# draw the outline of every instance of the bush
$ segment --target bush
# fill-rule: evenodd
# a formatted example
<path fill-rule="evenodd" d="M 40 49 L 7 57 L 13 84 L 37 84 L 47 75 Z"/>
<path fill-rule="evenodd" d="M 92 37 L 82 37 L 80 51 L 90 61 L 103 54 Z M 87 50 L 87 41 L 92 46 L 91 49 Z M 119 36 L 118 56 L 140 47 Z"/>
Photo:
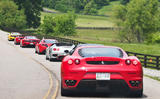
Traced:
<path fill-rule="evenodd" d="M 26 27 L 26 18 L 23 11 L 22 10 L 18 10 L 18 6 L 12 1 L 7 0 L 3 0 L 1 1 L 0 2 L 0 28 L 3 29 L 22 29 Z"/>
<path fill-rule="evenodd" d="M 49 34 L 54 33 L 54 28 L 56 24 L 54 18 L 50 16 L 45 16 L 43 22 L 38 29 L 39 33 L 44 34 Z"/>
<path fill-rule="evenodd" d="M 96 15 L 98 11 L 97 10 L 97 4 L 93 1 L 89 2 L 85 7 L 83 13 L 89 15 Z"/>
<path fill-rule="evenodd" d="M 75 30 L 75 25 L 76 27 L 75 22 L 75 18 L 77 17 L 73 14 L 63 14 L 65 15 L 61 15 L 57 16 L 54 18 L 50 16 L 46 16 L 44 19 L 42 24 L 39 28 L 40 33 L 52 35 L 63 35 L 67 36 L 70 35 L 74 35 L 76 33 Z"/>
<path fill-rule="evenodd" d="M 160 43 L 160 32 L 155 32 L 157 33 L 153 33 L 148 36 L 147 43 L 149 44 L 156 43 Z"/>

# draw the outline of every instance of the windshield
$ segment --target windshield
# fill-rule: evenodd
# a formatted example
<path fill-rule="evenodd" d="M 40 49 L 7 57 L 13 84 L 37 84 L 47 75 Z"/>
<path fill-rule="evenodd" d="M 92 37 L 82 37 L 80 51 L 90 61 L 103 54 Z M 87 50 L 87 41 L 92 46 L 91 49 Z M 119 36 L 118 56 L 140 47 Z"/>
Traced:
<path fill-rule="evenodd" d="M 123 57 L 123 53 L 120 49 L 116 48 L 102 48 L 98 47 L 100 48 L 96 47 L 91 47 L 89 48 L 85 48 L 79 49 L 79 55 L 83 57 L 119 57 L 117 58 Z"/>
<path fill-rule="evenodd" d="M 27 36 L 26 39 L 38 39 L 34 36 Z"/>
<path fill-rule="evenodd" d="M 20 33 L 18 33 L 14 32 L 16 33 L 11 33 L 11 35 L 20 35 Z"/>
<path fill-rule="evenodd" d="M 57 43 L 57 40 L 44 40 L 44 42 L 48 44 Z"/>
<path fill-rule="evenodd" d="M 74 44 L 64 43 L 57 43 L 56 46 L 72 46 Z"/>

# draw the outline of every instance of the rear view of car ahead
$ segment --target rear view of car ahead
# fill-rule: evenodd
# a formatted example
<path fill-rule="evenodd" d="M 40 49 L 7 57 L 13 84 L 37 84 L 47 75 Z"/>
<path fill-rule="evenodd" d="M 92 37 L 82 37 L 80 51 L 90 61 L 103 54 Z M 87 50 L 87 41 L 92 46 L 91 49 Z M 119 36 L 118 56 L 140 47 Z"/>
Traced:
<path fill-rule="evenodd" d="M 46 59 L 48 60 L 49 59 L 51 61 L 55 59 L 60 60 L 62 60 L 67 54 L 68 56 L 68 53 L 76 46 L 74 44 L 64 43 L 57 43 L 53 44 L 50 48 L 49 46 L 46 50 Z"/>
<path fill-rule="evenodd" d="M 24 39 L 20 40 L 20 47 L 33 46 L 34 46 L 41 41 L 36 37 L 34 36 L 25 36 Z"/>
<path fill-rule="evenodd" d="M 90 92 L 91 91 L 95 90 L 95 92 L 99 91 L 106 92 L 113 92 L 117 91 L 119 92 L 123 91 L 128 95 L 141 97 L 143 93 L 143 73 L 141 64 L 139 60 L 134 56 L 128 56 L 121 48 L 108 46 L 82 46 L 75 48 L 75 50 L 71 51 L 70 55 L 66 56 L 63 60 L 61 66 L 61 85 L 62 83 L 61 90 L 61 95 L 68 95 L 72 94 L 73 90 L 86 91 Z"/>
<path fill-rule="evenodd" d="M 43 39 L 39 42 L 41 43 L 37 43 L 35 49 L 35 53 L 41 54 L 46 52 L 46 48 L 49 47 L 55 43 L 58 43 L 58 41 L 54 39 Z"/>
<path fill-rule="evenodd" d="M 17 36 L 21 36 L 21 34 L 16 32 L 12 32 L 8 34 L 8 41 L 13 41 Z"/>
<path fill-rule="evenodd" d="M 17 36 L 14 40 L 14 44 L 17 45 L 21 44 L 20 43 L 20 39 L 21 40 L 25 38 L 22 36 Z"/>

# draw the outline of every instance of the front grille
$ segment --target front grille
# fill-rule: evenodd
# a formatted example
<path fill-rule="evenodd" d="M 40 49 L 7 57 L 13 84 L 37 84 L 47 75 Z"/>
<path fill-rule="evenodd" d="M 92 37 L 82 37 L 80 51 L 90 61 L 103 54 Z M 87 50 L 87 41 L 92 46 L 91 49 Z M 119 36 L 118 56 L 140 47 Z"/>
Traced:
<path fill-rule="evenodd" d="M 53 54 L 52 56 L 57 57 L 58 55 L 57 54 Z"/>
<path fill-rule="evenodd" d="M 100 65 L 112 65 L 119 64 L 119 61 L 86 61 L 87 64 Z"/>

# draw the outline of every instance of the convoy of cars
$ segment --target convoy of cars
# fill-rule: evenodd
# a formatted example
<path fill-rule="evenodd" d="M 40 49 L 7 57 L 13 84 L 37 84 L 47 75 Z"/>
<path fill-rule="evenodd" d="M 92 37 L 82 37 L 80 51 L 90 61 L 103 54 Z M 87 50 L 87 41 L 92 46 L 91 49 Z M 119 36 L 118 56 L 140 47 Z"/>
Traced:
<path fill-rule="evenodd" d="M 112 91 L 114 92 L 118 90 L 122 91 L 122 90 L 129 94 L 130 95 L 141 97 L 143 94 L 143 73 L 142 66 L 139 60 L 136 56 L 128 56 L 126 52 L 122 49 L 118 47 L 99 45 L 101 44 L 84 44 L 74 45 L 74 44 L 58 42 L 57 40 L 53 39 L 44 39 L 44 38 L 41 40 L 34 36 L 23 36 L 19 33 L 17 33 L 13 32 L 8 35 L 8 40 L 14 40 L 14 44 L 20 44 L 21 47 L 30 46 L 34 46 L 35 48 L 35 53 L 42 54 L 42 53 L 46 55 L 46 60 L 50 60 L 51 61 L 55 59 L 58 60 L 62 60 L 61 67 L 61 94 L 62 96 L 66 96 L 70 95 L 75 91 L 95 91 L 99 90 L 103 91 Z"/>

